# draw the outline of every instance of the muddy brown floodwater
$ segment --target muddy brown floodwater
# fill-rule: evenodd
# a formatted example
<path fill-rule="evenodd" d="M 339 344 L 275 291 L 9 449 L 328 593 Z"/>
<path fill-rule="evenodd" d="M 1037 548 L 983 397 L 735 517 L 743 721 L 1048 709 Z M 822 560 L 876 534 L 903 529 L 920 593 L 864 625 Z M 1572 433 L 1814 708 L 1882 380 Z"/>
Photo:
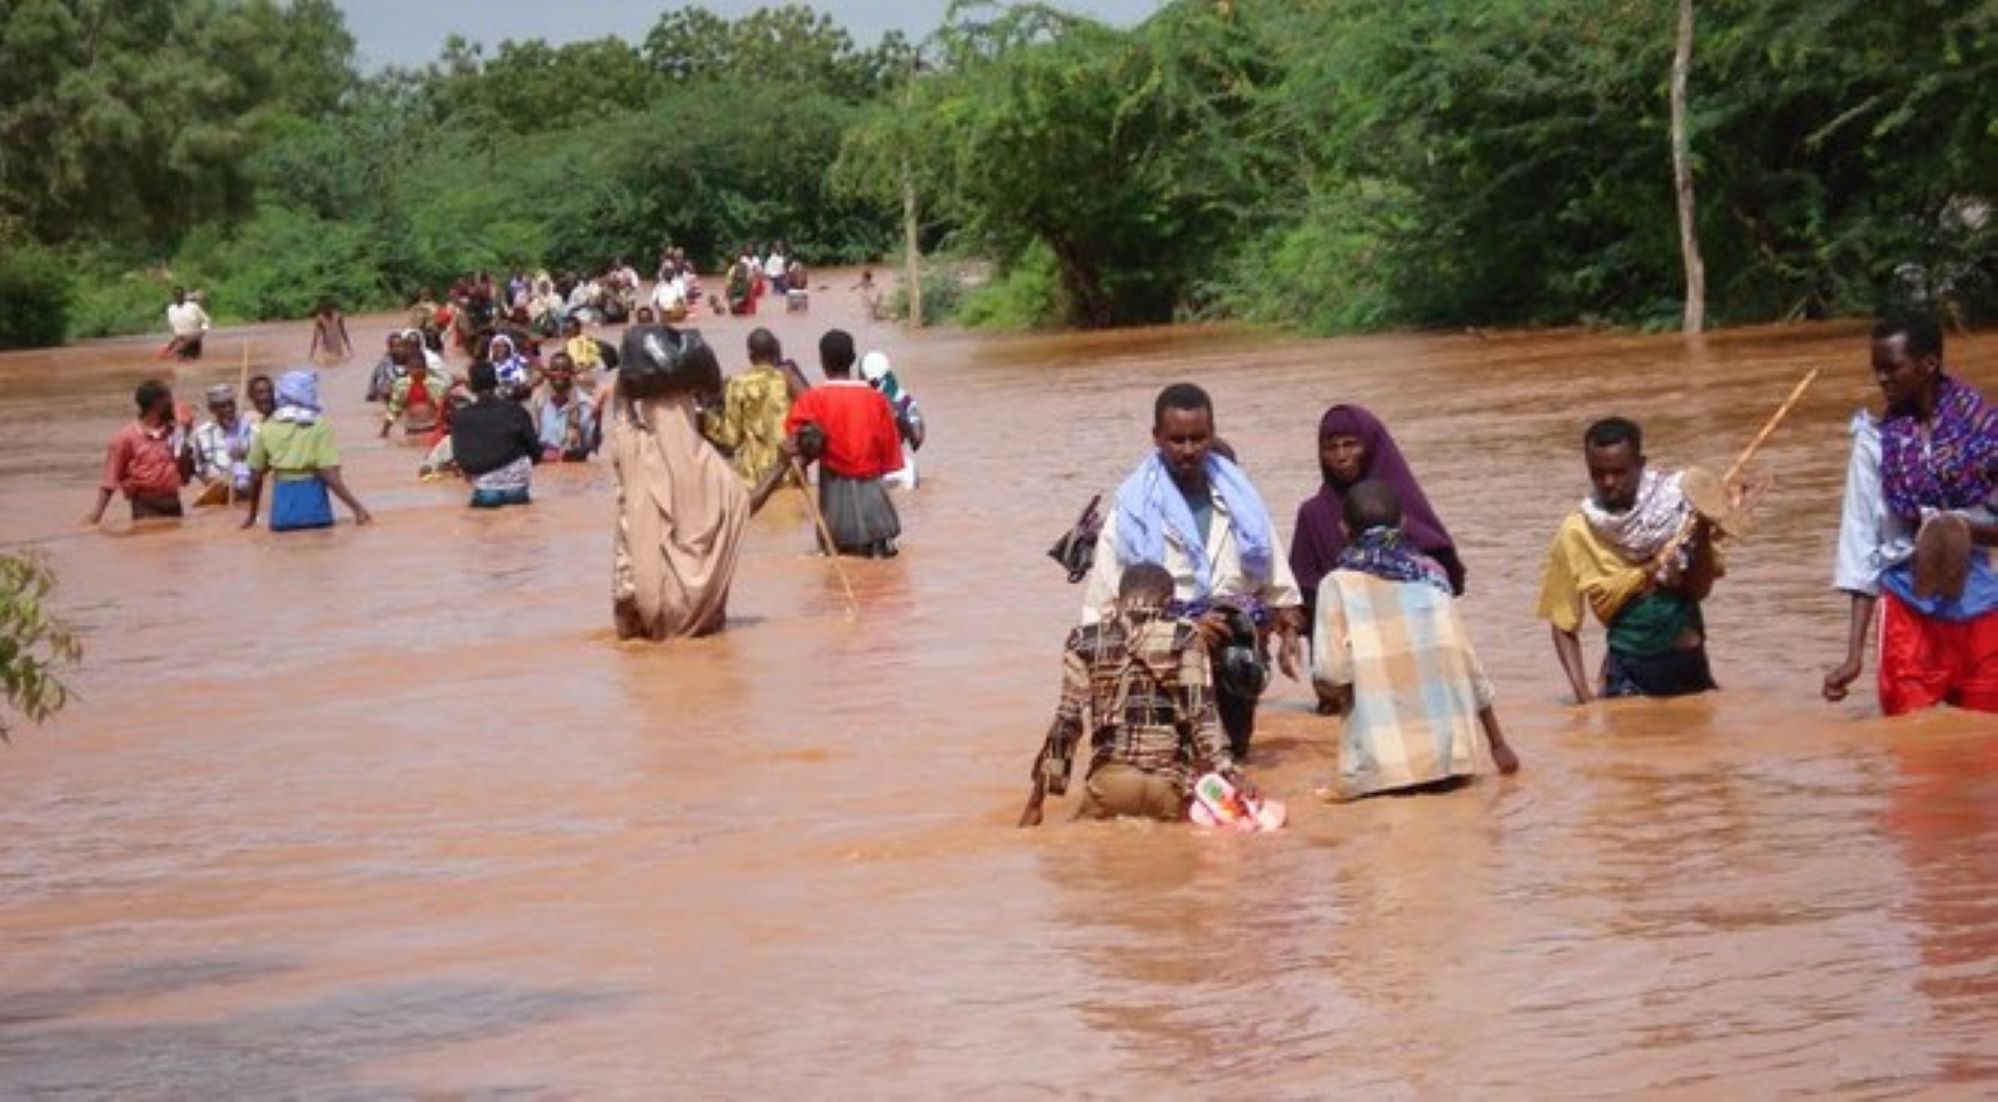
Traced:
<path fill-rule="evenodd" d="M 1998 720 L 1949 712 L 1886 723 L 1869 690 L 1828 707 L 1816 687 L 1842 646 L 1847 605 L 1827 587 L 1851 410 L 1873 401 L 1862 325 L 1729 332 L 1691 350 L 1677 338 L 1570 333 L 1414 336 L 1307 342 L 1203 328 L 1008 338 L 903 331 L 858 320 L 846 277 L 806 316 L 763 317 L 808 366 L 821 328 L 842 323 L 892 354 L 932 425 L 900 560 L 849 565 L 864 613 L 851 623 L 795 494 L 754 520 L 725 636 L 669 646 L 620 646 L 608 628 L 611 486 L 605 464 L 538 471 L 532 508 L 475 515 L 460 486 L 417 483 L 415 449 L 374 440 L 364 380 L 392 318 L 354 321 L 363 358 L 324 373 L 349 478 L 379 524 L 308 534 L 241 533 L 219 514 L 133 534 L 118 503 L 105 532 L 81 531 L 104 445 L 141 377 L 169 373 L 184 399 L 235 375 L 245 341 L 261 371 L 302 356 L 309 330 L 290 324 L 214 333 L 205 364 L 168 371 L 149 339 L 0 357 L 0 543 L 47 552 L 90 649 L 72 709 L 0 750 L 0 1096 L 156 1097 L 1213 1096 L 1326 1096 L 1975 1092 L 1998 1073 Z M 1280 681 L 1264 710 L 1255 775 L 1294 808 L 1292 830 L 1244 839 L 1132 824 L 1011 826 L 1057 690 L 1058 649 L 1080 599 L 1043 552 L 1080 506 L 1142 456 L 1156 387 L 1198 379 L 1284 528 L 1315 481 L 1314 424 L 1329 402 L 1364 402 L 1388 421 L 1462 547 L 1472 577 L 1467 612 L 1525 771 L 1454 794 L 1328 807 L 1307 796 L 1333 769 L 1333 730 L 1300 686 Z M 1781 480 L 1710 608 L 1719 695 L 1571 710 L 1534 599 L 1545 541 L 1584 488 L 1576 439 L 1589 418 L 1619 411 L 1642 419 L 1658 460 L 1725 460 L 1811 365 L 1828 372 L 1765 453 Z M 1954 338 L 1948 360 L 1987 390 L 1998 384 L 1998 338 Z M 746 321 L 700 322 L 735 370 Z"/>

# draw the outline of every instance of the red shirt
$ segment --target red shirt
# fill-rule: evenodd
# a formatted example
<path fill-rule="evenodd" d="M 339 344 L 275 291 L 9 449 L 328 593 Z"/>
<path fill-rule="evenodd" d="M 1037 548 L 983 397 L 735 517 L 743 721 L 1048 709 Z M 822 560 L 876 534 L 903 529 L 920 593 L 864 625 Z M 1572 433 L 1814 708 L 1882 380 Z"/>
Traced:
<path fill-rule="evenodd" d="M 108 447 L 101 483 L 106 490 L 124 490 L 128 496 L 137 495 L 158 497 L 177 496 L 182 480 L 173 444 L 174 430 L 170 425 L 155 431 L 136 419 L 118 431 Z"/>
<path fill-rule="evenodd" d="M 806 422 L 815 423 L 824 431 L 827 443 L 821 461 L 825 469 L 838 476 L 856 480 L 874 479 L 901 469 L 903 462 L 900 433 L 889 401 L 865 383 L 854 380 L 835 379 L 809 390 L 798 398 L 785 421 L 785 433 L 794 435 Z"/>

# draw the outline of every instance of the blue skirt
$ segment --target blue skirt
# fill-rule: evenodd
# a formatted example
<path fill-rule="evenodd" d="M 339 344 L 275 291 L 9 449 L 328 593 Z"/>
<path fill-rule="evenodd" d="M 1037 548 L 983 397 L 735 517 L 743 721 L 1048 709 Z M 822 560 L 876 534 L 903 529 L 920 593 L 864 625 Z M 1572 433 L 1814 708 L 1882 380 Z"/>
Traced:
<path fill-rule="evenodd" d="M 324 482 L 316 477 L 293 480 L 277 480 L 273 486 L 270 516 L 270 528 L 274 532 L 332 527 L 334 522 L 329 492 Z"/>

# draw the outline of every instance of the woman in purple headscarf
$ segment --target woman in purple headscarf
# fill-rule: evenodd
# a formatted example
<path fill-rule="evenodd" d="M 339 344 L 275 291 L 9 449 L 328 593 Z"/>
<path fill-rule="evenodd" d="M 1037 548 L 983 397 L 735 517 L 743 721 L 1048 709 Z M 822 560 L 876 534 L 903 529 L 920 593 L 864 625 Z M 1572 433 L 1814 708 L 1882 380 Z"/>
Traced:
<path fill-rule="evenodd" d="M 1388 483 L 1396 489 L 1403 506 L 1402 534 L 1408 545 L 1438 562 L 1447 574 L 1453 595 L 1464 594 L 1466 570 L 1447 530 L 1436 515 L 1385 425 L 1363 407 L 1337 404 L 1326 411 L 1320 422 L 1318 445 L 1323 484 L 1318 493 L 1300 504 L 1289 560 L 1308 607 L 1315 608 L 1315 596 L 1321 579 L 1334 569 L 1350 538 L 1343 525 L 1345 489 L 1366 478 Z"/>

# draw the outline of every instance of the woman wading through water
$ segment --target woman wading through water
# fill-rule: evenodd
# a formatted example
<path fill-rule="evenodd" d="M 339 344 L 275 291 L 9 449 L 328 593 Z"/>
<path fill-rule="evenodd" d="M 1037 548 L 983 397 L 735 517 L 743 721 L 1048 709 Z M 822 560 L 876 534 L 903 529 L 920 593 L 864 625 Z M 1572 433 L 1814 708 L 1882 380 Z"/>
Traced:
<path fill-rule="evenodd" d="M 618 520 L 614 543 L 613 612 L 619 638 L 661 639 L 712 634 L 722 629 L 745 524 L 775 488 L 782 466 L 753 491 L 745 488 L 725 457 L 700 433 L 698 395 L 721 390 L 720 367 L 713 352 L 696 333 L 659 326 L 635 326 L 626 333 L 605 432 L 617 479 Z"/>

